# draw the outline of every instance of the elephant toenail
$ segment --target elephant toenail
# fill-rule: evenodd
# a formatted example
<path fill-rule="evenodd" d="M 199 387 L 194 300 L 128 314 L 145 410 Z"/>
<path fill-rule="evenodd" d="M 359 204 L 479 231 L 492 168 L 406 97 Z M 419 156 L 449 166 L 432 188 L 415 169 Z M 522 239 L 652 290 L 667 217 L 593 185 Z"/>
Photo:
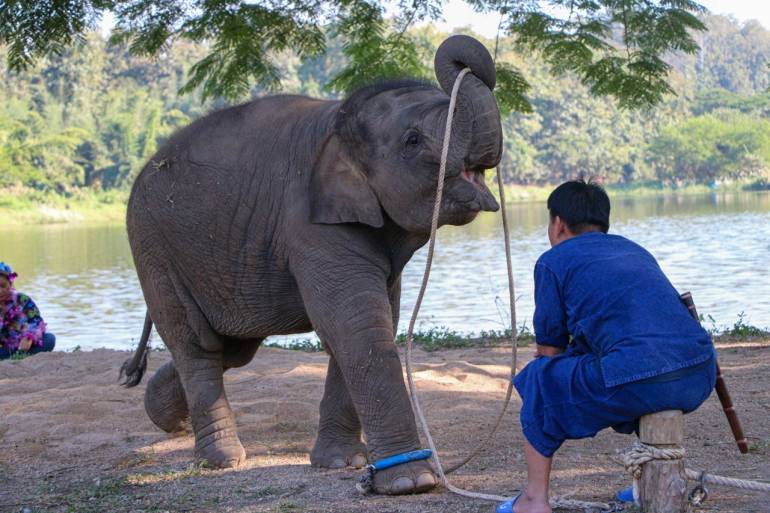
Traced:
<path fill-rule="evenodd" d="M 416 490 L 423 490 L 431 488 L 436 486 L 437 482 L 436 478 L 434 474 L 430 472 L 424 472 L 419 474 L 416 480 Z"/>
<path fill-rule="evenodd" d="M 391 493 L 397 494 L 402 493 L 409 492 L 414 490 L 414 482 L 411 478 L 405 477 L 399 477 L 394 480 L 391 485 Z"/>
<path fill-rule="evenodd" d="M 355 468 L 360 468 L 364 467 L 367 463 L 367 459 L 365 455 L 361 454 L 357 454 L 352 457 L 351 462 L 351 466 Z"/>
<path fill-rule="evenodd" d="M 330 462 L 329 468 L 333 469 L 337 469 L 346 467 L 347 465 L 346 461 L 344 459 L 340 458 L 334 458 L 331 463 Z"/>

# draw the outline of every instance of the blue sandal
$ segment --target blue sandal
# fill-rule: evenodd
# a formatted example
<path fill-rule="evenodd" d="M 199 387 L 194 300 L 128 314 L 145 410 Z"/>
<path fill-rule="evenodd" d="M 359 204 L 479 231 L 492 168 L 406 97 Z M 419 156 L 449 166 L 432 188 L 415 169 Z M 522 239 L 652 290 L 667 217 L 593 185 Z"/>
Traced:
<path fill-rule="evenodd" d="M 514 497 L 510 500 L 500 503 L 496 508 L 496 513 L 514 513 L 513 509 L 515 504 L 520 496 L 520 494 Z"/>
<path fill-rule="evenodd" d="M 633 486 L 629 486 L 628 488 L 622 489 L 617 492 L 615 497 L 618 501 L 626 503 L 633 503 L 634 501 L 633 490 Z"/>

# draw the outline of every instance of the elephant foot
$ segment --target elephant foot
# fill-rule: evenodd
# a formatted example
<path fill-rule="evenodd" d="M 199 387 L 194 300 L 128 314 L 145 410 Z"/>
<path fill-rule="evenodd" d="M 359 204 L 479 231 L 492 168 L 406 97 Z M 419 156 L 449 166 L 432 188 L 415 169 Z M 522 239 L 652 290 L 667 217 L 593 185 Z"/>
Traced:
<path fill-rule="evenodd" d="M 177 372 L 172 363 L 169 362 L 162 366 L 153 376 L 148 383 L 145 393 L 144 401 L 145 409 L 149 417 L 156 426 L 168 433 L 176 433 L 186 431 L 189 425 L 189 413 L 183 388 Z"/>
<path fill-rule="evenodd" d="M 395 466 L 378 472 L 374 475 L 373 488 L 376 493 L 390 495 L 397 495 L 419 493 L 425 492 L 435 487 L 438 483 L 438 479 L 433 469 L 428 461 L 416 461 Z"/>
<path fill-rule="evenodd" d="M 310 456 L 311 465 L 315 467 L 336 469 L 350 466 L 356 468 L 363 468 L 367 463 L 367 446 L 361 442 L 341 443 L 325 443 L 317 440 Z"/>
<path fill-rule="evenodd" d="M 204 447 L 199 448 L 200 444 L 196 443 L 195 457 L 197 461 L 209 468 L 223 469 L 228 468 L 237 468 L 246 458 L 246 454 L 244 449 L 237 437 L 234 440 L 230 439 L 221 439 Z"/>

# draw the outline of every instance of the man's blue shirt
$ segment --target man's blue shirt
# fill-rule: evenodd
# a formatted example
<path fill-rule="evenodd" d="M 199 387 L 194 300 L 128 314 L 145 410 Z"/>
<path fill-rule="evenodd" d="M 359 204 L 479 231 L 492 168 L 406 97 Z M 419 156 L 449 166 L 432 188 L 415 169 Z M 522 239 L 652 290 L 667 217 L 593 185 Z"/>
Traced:
<path fill-rule="evenodd" d="M 589 232 L 566 240 L 547 251 L 538 260 L 535 267 L 535 303 L 534 326 L 537 344 L 566 348 L 572 339 L 572 351 L 597 354 L 606 385 L 610 387 L 653 377 L 702 363 L 714 355 L 713 345 L 707 332 L 693 319 L 652 255 L 639 245 L 623 237 L 599 232 Z"/>

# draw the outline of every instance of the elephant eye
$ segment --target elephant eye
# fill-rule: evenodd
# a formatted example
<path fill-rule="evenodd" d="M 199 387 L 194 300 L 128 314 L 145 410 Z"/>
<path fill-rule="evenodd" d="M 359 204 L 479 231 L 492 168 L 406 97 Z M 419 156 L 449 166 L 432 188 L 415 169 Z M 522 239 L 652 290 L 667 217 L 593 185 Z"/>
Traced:
<path fill-rule="evenodd" d="M 420 139 L 420 134 L 416 132 L 410 132 L 405 141 L 406 146 L 415 146 L 419 144 L 420 144 L 421 138 Z"/>

